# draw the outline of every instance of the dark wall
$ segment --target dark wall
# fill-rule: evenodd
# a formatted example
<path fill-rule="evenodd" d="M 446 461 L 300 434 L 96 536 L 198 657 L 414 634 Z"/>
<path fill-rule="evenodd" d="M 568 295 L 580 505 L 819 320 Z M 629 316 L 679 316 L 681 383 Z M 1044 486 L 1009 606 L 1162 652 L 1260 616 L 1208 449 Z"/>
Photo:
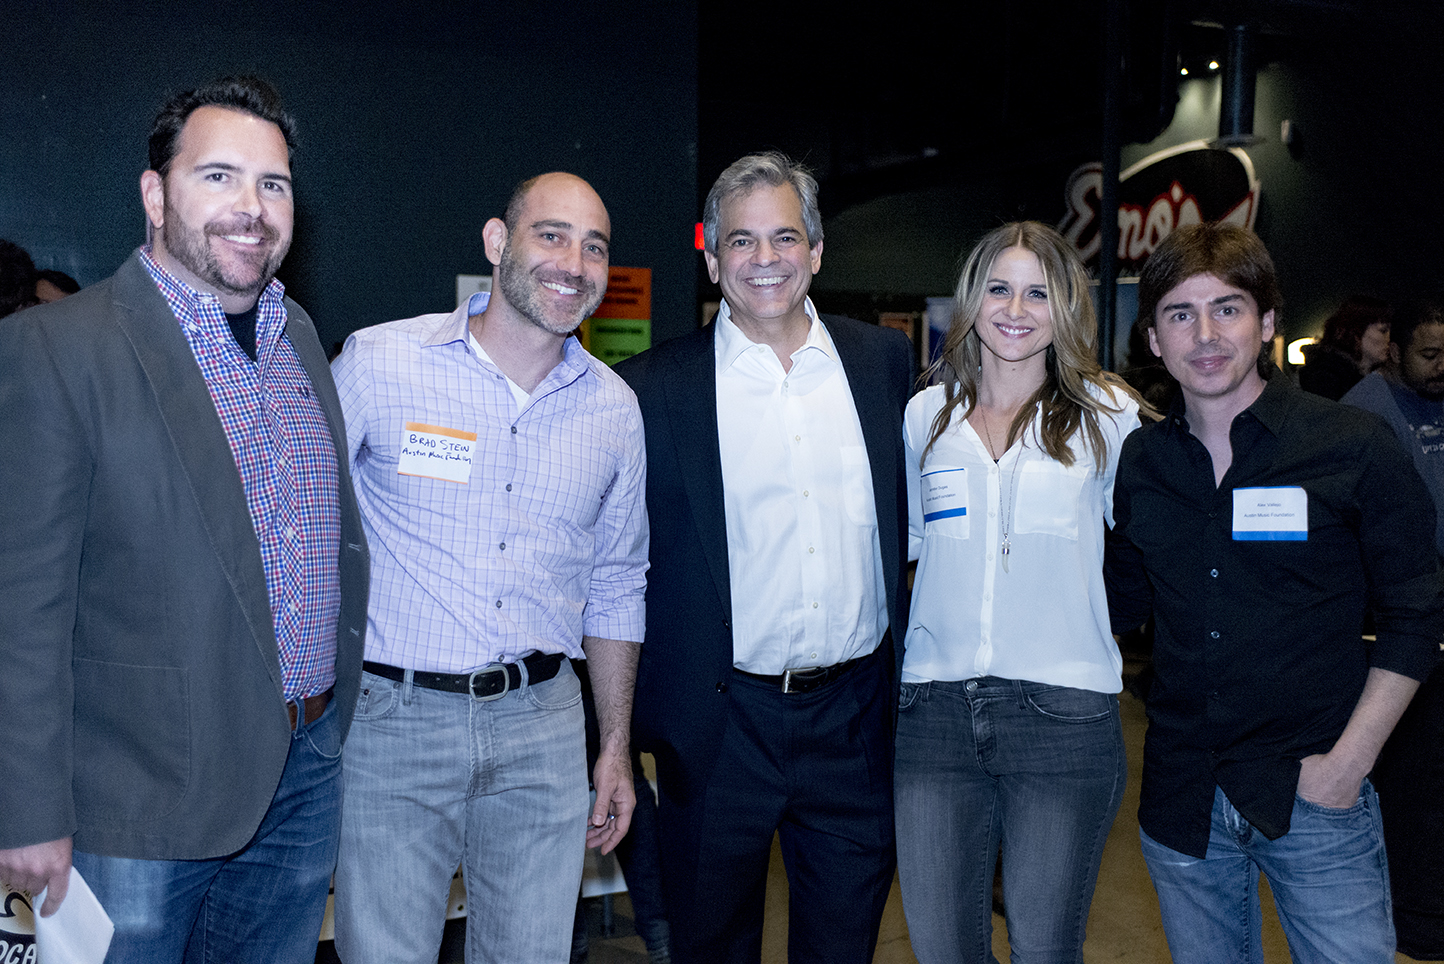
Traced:
<path fill-rule="evenodd" d="M 1444 48 L 1444 13 L 1360 25 L 1340 20 L 1291 35 L 1270 35 L 1258 78 L 1255 129 L 1260 141 L 1247 149 L 1263 188 L 1256 229 L 1276 258 L 1286 303 L 1280 319 L 1289 338 L 1318 333 L 1326 316 L 1351 293 L 1369 294 L 1396 302 L 1444 288 L 1444 126 L 1440 115 L 1444 86 L 1438 60 Z M 1041 135 L 1069 121 L 1058 112 L 1042 109 L 973 128 L 980 163 L 952 179 L 851 204 L 825 218 L 826 253 L 814 290 L 820 304 L 834 291 L 947 296 L 954 286 L 960 257 L 984 232 L 1001 222 L 1026 216 L 1057 225 L 1064 213 L 1064 184 L 1074 165 L 1099 159 L 1098 127 L 1070 147 Z M 1152 143 L 1124 146 L 1124 168 L 1159 149 L 1218 134 L 1219 80 L 1207 77 L 1184 81 L 1172 125 Z M 1280 121 L 1292 119 L 1298 140 L 1291 146 L 1280 144 Z M 999 143 L 1017 151 L 1012 160 L 997 157 Z"/>
<path fill-rule="evenodd" d="M 4 0 L 6 27 L 0 35 L 0 235 L 27 247 L 40 267 L 60 267 L 87 285 L 105 278 L 145 237 L 138 187 L 150 120 L 166 95 L 228 73 L 259 72 L 277 84 L 300 127 L 300 146 L 293 163 L 297 194 L 296 241 L 279 277 L 317 321 L 326 345 L 367 324 L 454 307 L 456 273 L 489 274 L 479 231 L 487 218 L 500 215 L 514 183 L 537 172 L 563 168 L 589 179 L 608 206 L 613 226 L 612 263 L 652 268 L 654 330 L 661 339 L 691 326 L 696 296 L 691 237 L 696 216 L 697 22 L 692 5 L 654 0 L 582 5 L 534 2 L 385 4 L 239 1 L 221 5 L 66 3 L 24 5 Z"/>

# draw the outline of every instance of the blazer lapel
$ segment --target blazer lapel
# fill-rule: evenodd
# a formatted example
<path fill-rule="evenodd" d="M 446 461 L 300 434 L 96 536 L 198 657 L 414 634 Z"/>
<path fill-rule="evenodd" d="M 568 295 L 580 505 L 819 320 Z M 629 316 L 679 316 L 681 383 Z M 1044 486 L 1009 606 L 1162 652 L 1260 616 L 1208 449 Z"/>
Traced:
<path fill-rule="evenodd" d="M 886 379 L 867 351 L 865 345 L 848 324 L 834 322 L 828 326 L 848 380 L 867 450 L 872 479 L 880 541 L 882 548 L 894 544 L 900 536 L 897 507 L 899 498 L 897 460 L 903 428 L 901 416 L 889 402 Z M 890 605 L 897 596 L 900 573 L 885 548 L 882 553 L 885 580 Z"/>
<path fill-rule="evenodd" d="M 702 550 L 727 618 L 731 619 L 730 578 L 726 532 L 725 509 L 716 402 L 716 378 L 713 325 L 687 338 L 686 344 L 679 347 L 674 370 L 664 380 L 671 431 L 680 471 Z"/>
<path fill-rule="evenodd" d="M 145 375 L 209 538 L 279 692 L 282 688 L 281 668 L 258 538 L 248 509 L 244 487 L 220 419 L 197 363 L 177 320 L 136 255 L 116 273 L 116 322 L 130 341 Z"/>

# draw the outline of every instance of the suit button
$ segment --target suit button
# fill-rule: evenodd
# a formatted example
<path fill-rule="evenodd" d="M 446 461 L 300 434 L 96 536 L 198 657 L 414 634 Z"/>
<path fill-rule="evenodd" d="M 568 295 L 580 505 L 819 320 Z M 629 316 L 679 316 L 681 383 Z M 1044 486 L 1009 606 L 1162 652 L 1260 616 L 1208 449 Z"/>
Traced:
<path fill-rule="evenodd" d="M 728 688 L 728 683 L 724 681 L 716 683 L 716 688 L 717 692 L 722 693 L 727 692 Z"/>

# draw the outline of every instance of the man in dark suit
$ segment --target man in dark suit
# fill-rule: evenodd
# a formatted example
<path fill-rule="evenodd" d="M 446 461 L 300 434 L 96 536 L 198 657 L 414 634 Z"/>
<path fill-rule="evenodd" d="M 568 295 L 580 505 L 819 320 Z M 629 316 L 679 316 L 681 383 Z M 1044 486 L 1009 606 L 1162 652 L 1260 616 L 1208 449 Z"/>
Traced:
<path fill-rule="evenodd" d="M 140 192 L 154 237 L 107 280 L 63 301 L 20 312 L 0 329 L 0 614 L 0 881 L 46 896 L 40 913 L 49 916 L 65 898 L 74 864 L 117 926 L 108 961 L 312 961 L 326 900 L 339 828 L 340 749 L 357 696 L 368 584 L 366 547 L 346 465 L 344 426 L 326 360 L 309 318 L 272 278 L 292 239 L 291 120 L 264 80 L 229 79 L 172 97 L 155 120 Z"/>
<path fill-rule="evenodd" d="M 806 295 L 824 246 L 814 178 L 780 153 L 746 156 L 723 172 L 709 194 L 704 214 L 707 266 L 725 299 L 714 325 L 629 359 L 616 368 L 638 394 L 646 428 L 651 539 L 646 634 L 639 671 L 634 729 L 641 748 L 655 753 L 658 768 L 664 892 L 678 961 L 758 961 L 760 954 L 765 884 L 773 836 L 779 834 L 789 876 L 789 961 L 870 962 L 894 866 L 891 730 L 896 681 L 893 643 L 903 639 L 905 605 L 900 587 L 906 528 L 901 422 L 913 372 L 907 340 L 897 332 L 817 312 Z"/>

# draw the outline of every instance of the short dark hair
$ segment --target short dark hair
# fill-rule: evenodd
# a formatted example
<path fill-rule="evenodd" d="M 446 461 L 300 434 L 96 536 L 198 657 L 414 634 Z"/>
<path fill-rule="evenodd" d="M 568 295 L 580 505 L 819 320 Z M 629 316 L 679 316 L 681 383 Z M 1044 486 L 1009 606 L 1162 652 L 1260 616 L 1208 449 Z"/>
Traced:
<path fill-rule="evenodd" d="M 295 150 L 295 122 L 283 109 L 279 93 L 268 81 L 253 75 L 225 77 L 206 85 L 171 96 L 164 104 L 154 119 L 149 139 L 149 168 L 165 176 L 177 151 L 178 138 L 192 112 L 201 106 L 213 106 L 244 112 L 277 125 L 283 136 L 290 156 Z"/>
<path fill-rule="evenodd" d="M 1444 324 L 1444 305 L 1432 300 L 1418 300 L 1407 303 L 1396 310 L 1390 318 L 1390 339 L 1392 343 L 1398 345 L 1401 352 L 1406 352 L 1409 348 L 1418 327 L 1430 324 Z"/>
<path fill-rule="evenodd" d="M 0 239 L 0 318 L 21 309 L 32 306 L 35 302 L 35 291 L 36 271 L 32 258 L 26 250 L 9 240 Z"/>
<path fill-rule="evenodd" d="M 81 286 L 73 277 L 61 271 L 54 269 L 39 269 L 37 273 L 37 281 L 43 280 L 48 282 L 67 294 L 74 294 L 80 291 Z"/>
<path fill-rule="evenodd" d="M 1263 242 L 1251 231 L 1235 225 L 1220 223 L 1201 223 L 1176 229 L 1165 238 L 1145 262 L 1139 281 L 1137 328 L 1142 333 L 1155 326 L 1158 303 L 1174 288 L 1196 275 L 1209 274 L 1249 294 L 1255 302 L 1260 317 L 1282 305 L 1274 264 Z M 1257 363 L 1259 376 L 1268 379 L 1272 365 L 1268 343 L 1261 343 Z"/>
<path fill-rule="evenodd" d="M 1265 245 L 1252 231 L 1230 224 L 1206 223 L 1177 228 L 1165 238 L 1145 262 L 1139 281 L 1137 326 L 1145 331 L 1155 325 L 1158 304 L 1169 291 L 1196 275 L 1211 274 L 1233 287 L 1243 290 L 1254 299 L 1260 316 L 1283 305 L 1274 265 Z"/>
<path fill-rule="evenodd" d="M 719 254 L 720 205 L 730 198 L 746 195 L 763 186 L 774 187 L 791 186 L 797 194 L 802 210 L 803 223 L 809 249 L 814 248 L 823 240 L 823 225 L 817 198 L 818 183 L 807 167 L 776 151 L 745 156 L 732 164 L 721 173 L 704 201 L 704 243 L 706 250 L 714 255 Z"/>
<path fill-rule="evenodd" d="M 535 175 L 518 183 L 513 190 L 504 212 L 503 219 L 509 236 L 515 232 L 527 195 L 543 175 Z"/>

